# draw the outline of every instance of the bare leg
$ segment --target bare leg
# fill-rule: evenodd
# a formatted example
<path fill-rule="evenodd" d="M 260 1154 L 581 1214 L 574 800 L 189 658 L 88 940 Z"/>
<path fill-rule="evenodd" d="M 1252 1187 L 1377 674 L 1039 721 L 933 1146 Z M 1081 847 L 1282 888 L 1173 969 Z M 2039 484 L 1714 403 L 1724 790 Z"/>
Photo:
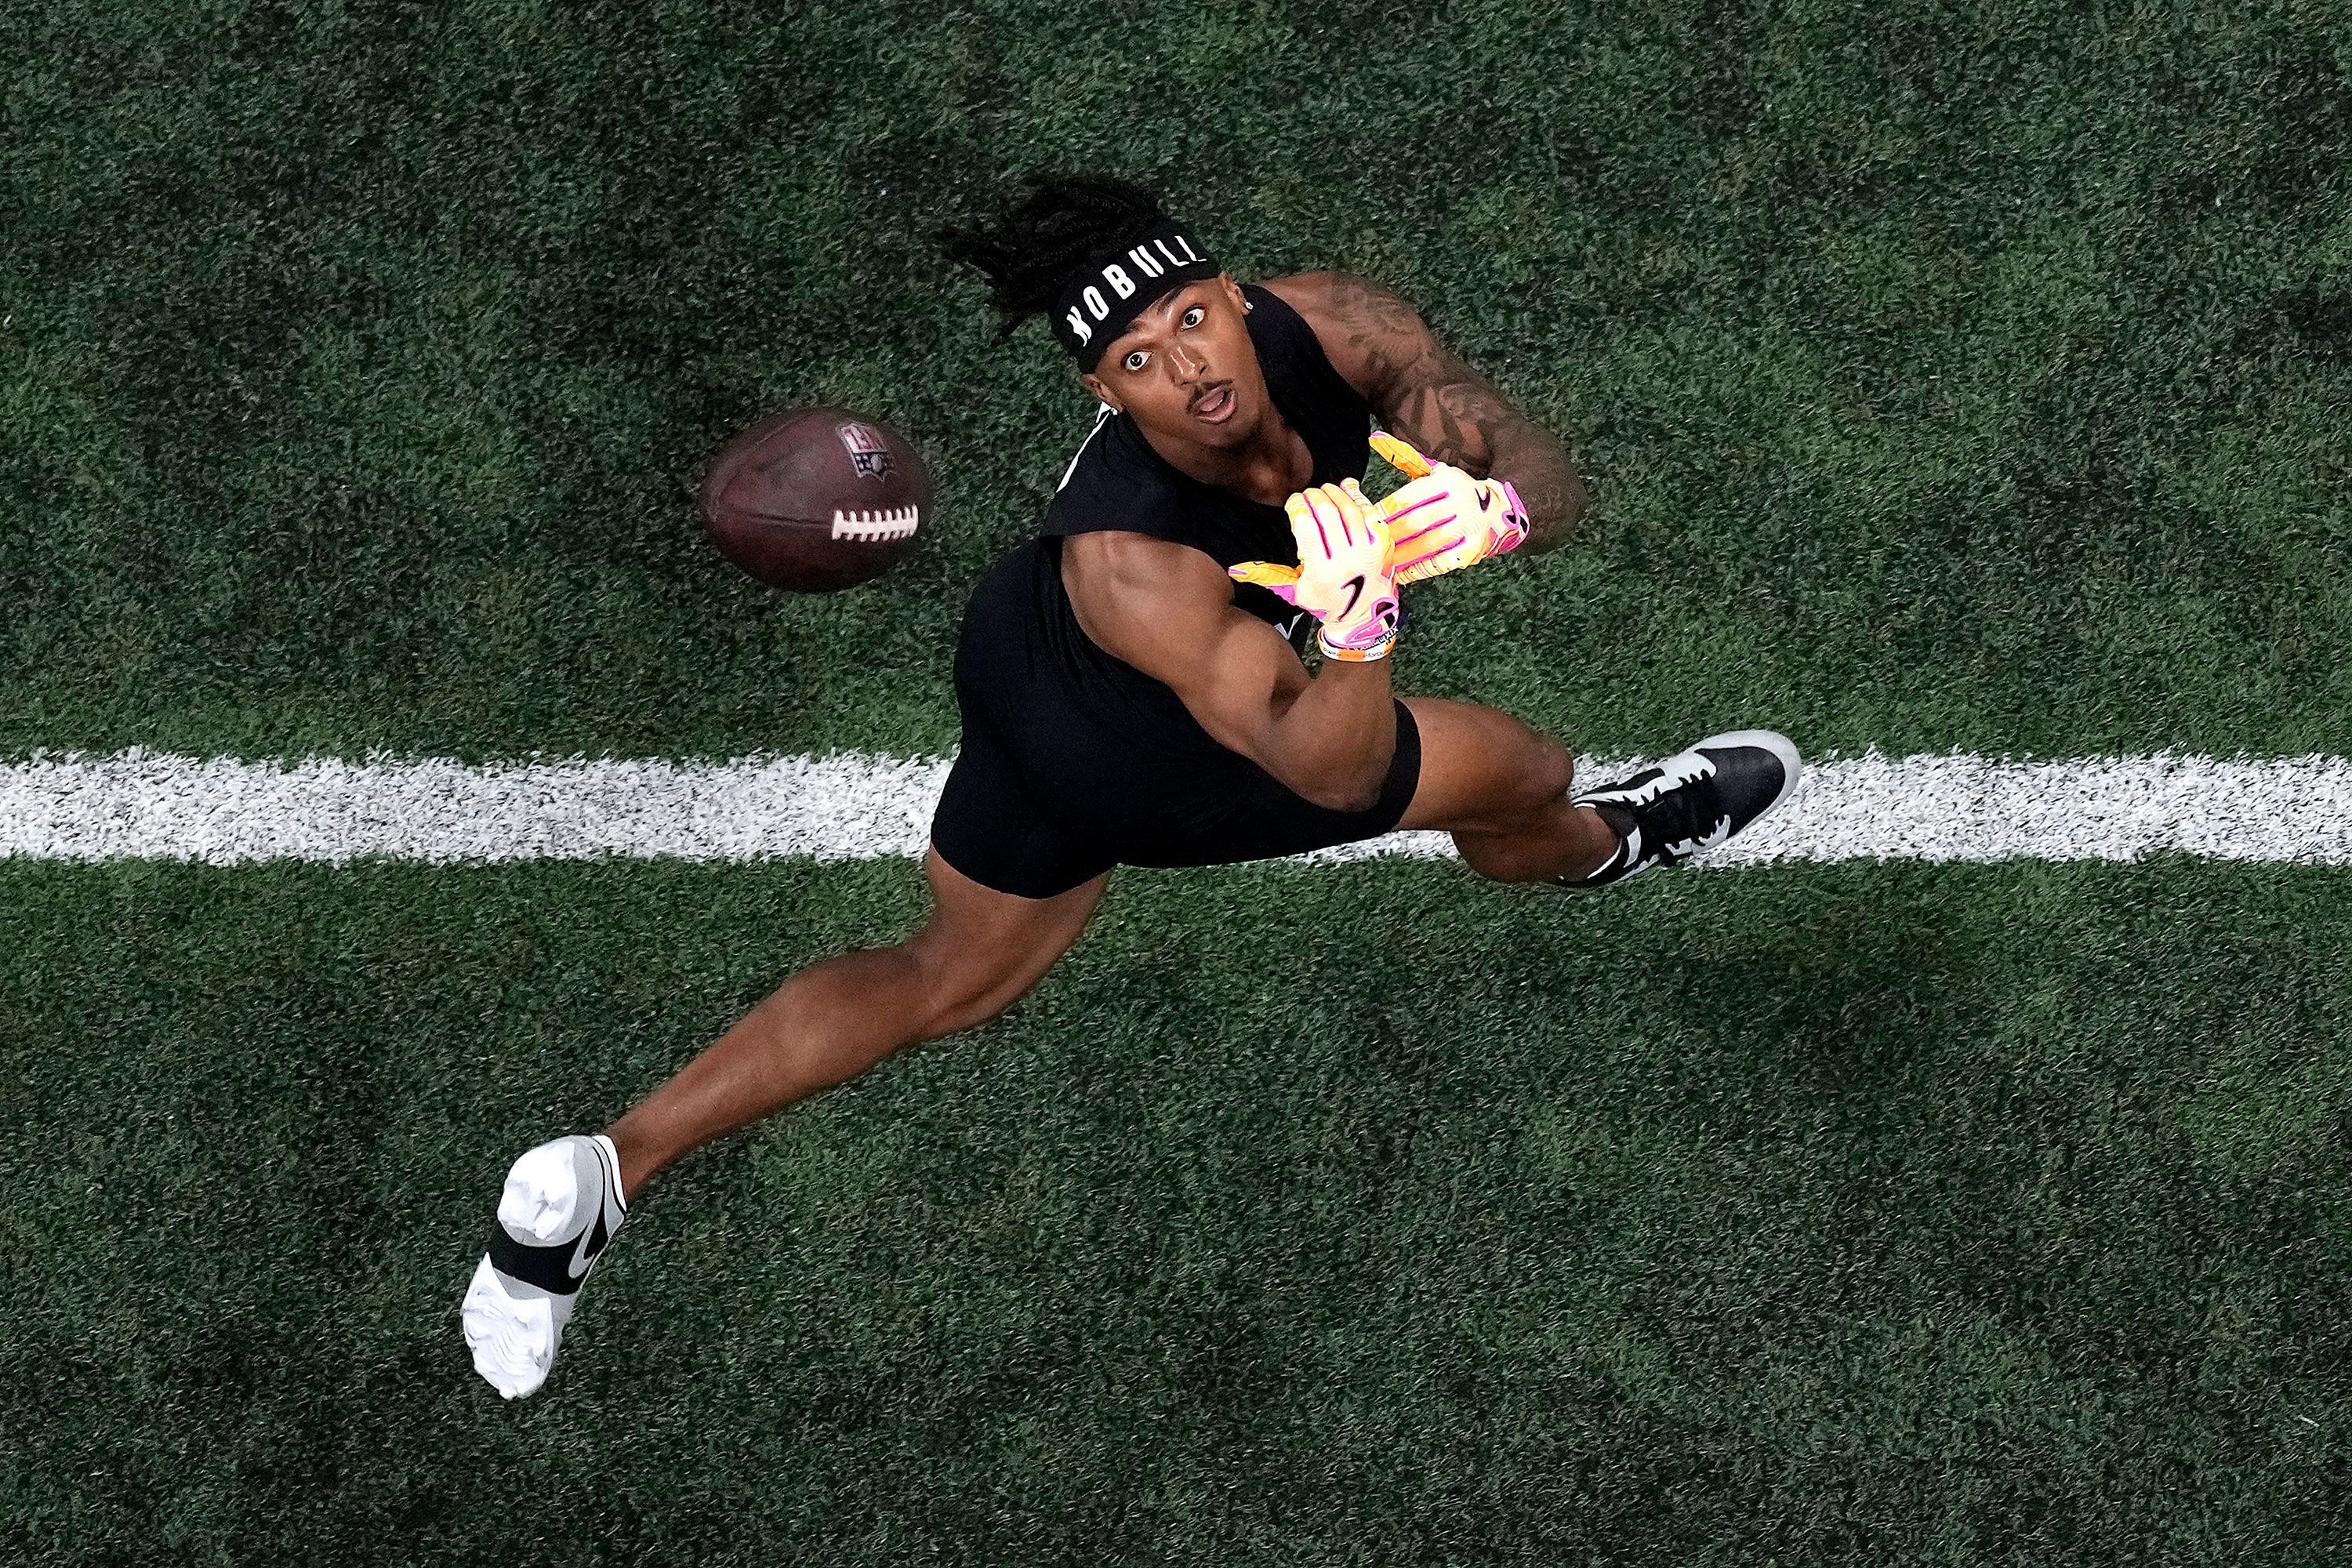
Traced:
<path fill-rule="evenodd" d="M 934 852 L 925 861 L 935 909 L 921 929 L 895 947 L 842 954 L 793 975 L 706 1050 L 606 1130 L 618 1154 L 624 1192 L 632 1201 L 647 1179 L 684 1153 L 805 1097 L 857 1076 L 906 1046 L 959 1032 L 992 1018 L 1032 988 L 1074 942 L 1100 900 L 1107 875 L 1050 900 L 1024 900 L 983 887 L 957 872 Z"/>
<path fill-rule="evenodd" d="M 1465 861 L 1486 877 L 1510 883 L 1580 877 L 1601 866 L 1616 847 L 1616 834 L 1591 808 L 1571 806 L 1567 795 L 1574 775 L 1572 760 L 1561 746 L 1509 715 L 1492 709 L 1438 699 L 1406 699 L 1421 732 L 1423 763 L 1419 784 L 1400 827 L 1449 830 Z"/>

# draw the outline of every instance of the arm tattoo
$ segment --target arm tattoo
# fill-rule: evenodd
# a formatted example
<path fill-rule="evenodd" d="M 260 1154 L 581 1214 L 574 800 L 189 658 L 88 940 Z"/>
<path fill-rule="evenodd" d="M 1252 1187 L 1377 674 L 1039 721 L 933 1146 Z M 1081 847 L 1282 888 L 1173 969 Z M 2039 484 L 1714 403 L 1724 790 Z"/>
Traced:
<path fill-rule="evenodd" d="M 1339 328 L 1370 386 L 1374 410 L 1386 426 L 1424 452 L 1482 477 L 1497 476 L 1511 480 L 1530 513 L 1529 549 L 1545 550 L 1564 542 L 1584 507 L 1585 491 L 1565 450 L 1508 405 L 1493 385 L 1437 341 L 1412 308 L 1396 294 L 1353 276 L 1330 273 L 1323 311 Z"/>

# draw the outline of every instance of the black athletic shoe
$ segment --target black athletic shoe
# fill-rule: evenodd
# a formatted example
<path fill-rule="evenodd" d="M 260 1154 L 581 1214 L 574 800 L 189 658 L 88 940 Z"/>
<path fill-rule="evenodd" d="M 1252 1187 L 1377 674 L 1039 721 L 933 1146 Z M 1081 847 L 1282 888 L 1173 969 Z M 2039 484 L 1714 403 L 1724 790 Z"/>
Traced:
<path fill-rule="evenodd" d="M 1574 805 L 1593 806 L 1620 836 L 1618 848 L 1609 860 L 1582 879 L 1559 878 L 1562 887 L 1598 889 L 1655 867 L 1677 865 L 1696 852 L 1717 846 L 1759 819 L 1788 797 L 1801 772 L 1798 750 L 1787 738 L 1770 731 L 1752 730 L 1716 734 L 1614 785 L 1573 796 Z"/>

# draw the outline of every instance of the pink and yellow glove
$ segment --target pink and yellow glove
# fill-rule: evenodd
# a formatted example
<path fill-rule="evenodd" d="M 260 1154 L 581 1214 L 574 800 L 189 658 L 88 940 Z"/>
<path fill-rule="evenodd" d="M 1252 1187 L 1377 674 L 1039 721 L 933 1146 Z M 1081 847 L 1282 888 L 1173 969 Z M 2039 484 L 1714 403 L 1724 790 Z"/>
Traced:
<path fill-rule="evenodd" d="M 1326 658 L 1353 663 L 1386 658 L 1400 625 L 1401 605 L 1388 565 L 1391 541 L 1377 510 L 1351 479 L 1339 485 L 1324 485 L 1294 494 L 1285 502 L 1301 564 L 1295 568 L 1266 562 L 1247 562 L 1227 568 L 1234 580 L 1262 586 L 1318 618 L 1318 643 Z"/>
<path fill-rule="evenodd" d="M 1408 483 L 1383 499 L 1379 507 L 1395 542 L 1389 563 L 1394 580 L 1400 586 L 1453 572 L 1516 548 L 1528 535 L 1528 514 L 1515 489 L 1506 480 L 1476 479 L 1454 464 L 1433 463 L 1409 444 L 1383 431 L 1374 430 L 1369 439 L 1374 451 L 1408 478 Z"/>

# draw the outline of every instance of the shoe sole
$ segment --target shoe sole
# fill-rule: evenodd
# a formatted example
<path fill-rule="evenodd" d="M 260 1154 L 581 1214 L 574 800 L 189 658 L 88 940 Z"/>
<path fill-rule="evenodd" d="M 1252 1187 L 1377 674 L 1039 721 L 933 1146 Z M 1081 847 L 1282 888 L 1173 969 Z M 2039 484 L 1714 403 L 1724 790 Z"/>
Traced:
<path fill-rule="evenodd" d="M 541 1292 L 521 1298 L 509 1291 L 485 1257 L 480 1259 L 461 1303 L 461 1328 L 476 1373 L 508 1400 L 528 1397 L 545 1384 L 563 1326 L 554 1321 L 559 1300 Z M 545 1343 L 543 1360 L 539 1347 Z"/>
<path fill-rule="evenodd" d="M 509 1400 L 535 1394 L 549 1374 L 580 1289 L 604 1255 L 628 1208 L 619 1193 L 619 1161 L 608 1137 L 601 1133 L 573 1137 L 589 1144 L 598 1184 L 594 1201 L 600 1208 L 572 1242 L 549 1242 L 519 1233 L 505 1216 L 506 1200 L 513 1194 L 525 1160 L 570 1138 L 526 1152 L 510 1168 L 496 1216 L 492 1249 L 481 1258 L 461 1304 L 462 1334 L 474 1358 L 477 1373 Z M 495 1261 L 501 1240 L 509 1247 L 558 1259 L 600 1226 L 607 1230 L 604 1242 L 575 1274 L 566 1268 L 549 1274 L 542 1261 L 510 1275 Z M 576 1156 L 572 1165 L 575 1202 L 580 1196 L 580 1163 Z M 619 1218 L 604 1218 L 607 1200 L 619 1210 Z"/>

